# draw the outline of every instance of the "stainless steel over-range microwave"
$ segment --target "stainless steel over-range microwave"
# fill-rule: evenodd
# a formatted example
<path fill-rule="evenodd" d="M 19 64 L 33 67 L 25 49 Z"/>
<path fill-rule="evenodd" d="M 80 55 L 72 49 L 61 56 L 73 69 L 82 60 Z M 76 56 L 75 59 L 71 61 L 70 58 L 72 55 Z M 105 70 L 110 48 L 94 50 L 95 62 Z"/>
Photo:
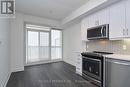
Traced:
<path fill-rule="evenodd" d="M 102 25 L 90 28 L 87 29 L 87 39 L 90 40 L 103 39 L 109 39 L 109 24 L 105 24 L 103 25 Z"/>

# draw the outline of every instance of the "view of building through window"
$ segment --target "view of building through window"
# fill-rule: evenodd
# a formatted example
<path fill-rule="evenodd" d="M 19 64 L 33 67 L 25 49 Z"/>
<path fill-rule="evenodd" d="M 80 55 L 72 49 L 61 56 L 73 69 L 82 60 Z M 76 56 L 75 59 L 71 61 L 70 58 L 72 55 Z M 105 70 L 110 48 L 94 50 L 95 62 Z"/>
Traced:
<path fill-rule="evenodd" d="M 58 59 L 62 59 L 62 31 L 60 30 L 56 30 L 48 28 L 48 30 L 46 27 L 36 26 L 36 25 L 34 26 L 30 25 L 32 26 L 27 25 L 29 26 L 26 26 L 27 32 L 27 44 L 26 48 L 27 46 L 26 59 L 26 63 L 34 62 L 43 61 L 53 60 Z M 45 28 L 47 29 L 44 29 Z"/>

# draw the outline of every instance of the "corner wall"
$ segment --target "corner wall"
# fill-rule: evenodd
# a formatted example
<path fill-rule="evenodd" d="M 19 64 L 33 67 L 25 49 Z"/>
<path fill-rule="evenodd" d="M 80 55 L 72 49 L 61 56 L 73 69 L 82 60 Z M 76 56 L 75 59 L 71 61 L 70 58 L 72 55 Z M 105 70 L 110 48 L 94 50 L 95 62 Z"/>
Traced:
<path fill-rule="evenodd" d="M 75 66 L 76 64 L 76 53 L 81 51 L 81 34 L 80 36 L 81 28 L 81 23 L 80 23 L 73 25 L 63 30 L 63 43 L 64 41 L 63 46 L 63 60 L 66 62 Z"/>
<path fill-rule="evenodd" d="M 16 13 L 16 18 L 11 20 L 11 38 L 10 36 L 11 42 L 11 71 L 13 72 L 22 71 L 24 70 L 25 56 L 26 56 L 25 53 L 25 35 L 24 24 L 25 22 L 30 23 L 43 25 L 53 27 L 59 27 L 59 22 L 57 22 L 57 21 L 44 18 L 36 17 L 37 16 L 25 15 L 20 13 Z"/>
<path fill-rule="evenodd" d="M 10 21 L 7 19 L 3 18 L 3 20 L 1 17 L 0 22 L 0 87 L 5 87 L 6 84 L 8 79 L 9 79 L 11 73 L 10 70 L 10 52 L 9 54 L 10 48 L 10 41 L 9 37 L 10 33 Z"/>

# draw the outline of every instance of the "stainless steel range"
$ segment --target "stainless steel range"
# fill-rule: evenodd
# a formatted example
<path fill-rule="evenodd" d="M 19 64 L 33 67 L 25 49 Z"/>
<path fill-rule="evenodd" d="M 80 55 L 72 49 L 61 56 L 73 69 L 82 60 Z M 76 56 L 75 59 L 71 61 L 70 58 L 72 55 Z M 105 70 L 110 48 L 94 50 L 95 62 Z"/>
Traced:
<path fill-rule="evenodd" d="M 103 54 L 111 54 L 113 53 L 103 52 L 99 52 L 96 51 L 92 52 L 85 52 L 81 53 L 83 60 L 82 58 L 83 65 L 82 63 L 82 68 L 83 72 L 82 73 L 84 78 L 95 84 L 100 87 L 103 87 L 103 78 L 104 64 L 104 59 Z"/>

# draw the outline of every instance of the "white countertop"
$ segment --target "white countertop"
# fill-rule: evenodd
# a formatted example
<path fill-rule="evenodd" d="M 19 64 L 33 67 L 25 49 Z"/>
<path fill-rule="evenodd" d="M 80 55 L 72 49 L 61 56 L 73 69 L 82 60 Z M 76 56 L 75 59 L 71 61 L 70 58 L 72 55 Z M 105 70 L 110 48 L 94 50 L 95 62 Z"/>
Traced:
<path fill-rule="evenodd" d="M 130 55 L 126 55 L 118 54 L 111 54 L 107 55 L 104 55 L 105 57 L 114 59 L 118 59 L 123 60 L 130 61 Z"/>

